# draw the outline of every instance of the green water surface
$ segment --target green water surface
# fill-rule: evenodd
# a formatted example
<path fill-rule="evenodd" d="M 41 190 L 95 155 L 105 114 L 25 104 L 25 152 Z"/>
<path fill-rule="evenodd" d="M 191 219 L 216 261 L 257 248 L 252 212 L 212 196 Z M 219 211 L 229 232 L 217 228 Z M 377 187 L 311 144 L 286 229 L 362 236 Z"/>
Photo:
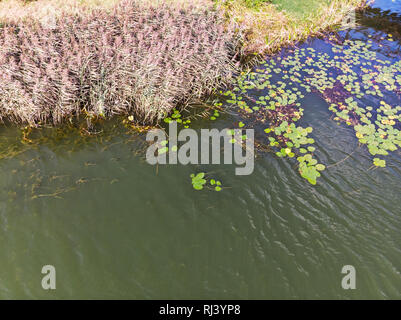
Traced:
<path fill-rule="evenodd" d="M 401 298 L 401 157 L 399 149 L 386 157 L 387 167 L 371 170 L 372 158 L 367 149 L 359 145 L 352 128 L 336 123 L 322 98 L 312 93 L 302 101 L 305 112 L 299 124 L 313 127 L 317 158 L 327 167 L 315 187 L 300 177 L 293 162 L 276 157 L 273 153 L 259 153 L 255 161 L 255 170 L 251 176 L 235 176 L 234 165 L 184 165 L 152 166 L 145 162 L 143 137 L 130 133 L 115 120 L 106 123 L 104 131 L 90 137 L 82 137 L 77 132 L 57 133 L 55 129 L 40 129 L 35 138 L 44 137 L 40 143 L 21 142 L 21 130 L 8 126 L 0 127 L 0 298 L 69 299 L 116 298 L 131 299 L 220 299 Z M 220 192 L 192 190 L 189 174 L 200 171 L 211 172 L 228 187 Z M 217 121 L 199 120 L 193 124 L 193 128 L 232 127 L 236 117 L 227 113 L 220 116 Z M 56 267 L 57 290 L 45 291 L 41 285 L 43 265 L 52 265 Z M 344 290 L 341 286 L 343 265 L 353 265 L 356 270 L 356 290 Z M 319 42 L 308 43 L 318 51 Z M 374 29 L 362 29 L 362 33 L 374 32 Z"/>

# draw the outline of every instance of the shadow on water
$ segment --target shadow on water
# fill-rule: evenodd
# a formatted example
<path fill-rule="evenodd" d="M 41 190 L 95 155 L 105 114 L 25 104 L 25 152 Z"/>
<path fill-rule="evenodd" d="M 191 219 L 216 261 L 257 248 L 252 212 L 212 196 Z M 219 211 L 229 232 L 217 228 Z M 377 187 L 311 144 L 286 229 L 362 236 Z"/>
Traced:
<path fill-rule="evenodd" d="M 401 12 L 393 12 L 390 10 L 384 11 L 379 8 L 370 8 L 365 9 L 364 12 L 358 15 L 358 19 L 361 25 L 362 25 L 366 28 L 372 28 L 376 32 L 382 32 L 386 34 L 391 34 L 394 39 L 398 41 L 398 55 L 400 52 L 401 28 L 400 22 L 401 20 Z M 377 40 L 381 39 L 376 35 Z"/>

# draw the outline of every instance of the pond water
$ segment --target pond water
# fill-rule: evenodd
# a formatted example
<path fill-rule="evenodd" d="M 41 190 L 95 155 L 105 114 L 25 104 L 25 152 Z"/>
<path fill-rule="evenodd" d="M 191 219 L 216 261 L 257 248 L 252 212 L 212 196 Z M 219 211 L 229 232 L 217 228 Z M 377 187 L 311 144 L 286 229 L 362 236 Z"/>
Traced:
<path fill-rule="evenodd" d="M 353 126 L 334 119 L 335 115 L 320 93 L 312 90 L 299 101 L 304 111 L 297 125 L 314 128 L 308 136 L 314 139 L 314 157 L 326 167 L 314 186 L 300 176 L 295 159 L 279 157 L 273 152 L 258 152 L 253 173 L 248 176 L 235 176 L 234 165 L 181 165 L 151 166 L 145 162 L 143 135 L 132 134 L 118 119 L 104 123 L 96 134 L 89 137 L 72 130 L 42 129 L 26 135 L 9 125 L 0 127 L 0 298 L 79 298 L 209 299 L 342 298 L 401 298 L 401 155 L 398 149 L 381 158 L 386 160 L 385 168 L 376 168 L 372 163 L 374 157 L 365 145 L 358 142 Z M 401 17 L 401 1 L 379 0 L 359 18 L 362 26 L 340 33 L 342 39 L 370 41 L 377 60 L 388 61 L 390 66 L 400 61 Z M 221 114 L 216 120 L 200 119 L 191 123 L 191 128 L 235 128 L 241 120 L 262 132 L 266 125 L 252 122 L 253 115 L 245 117 L 230 107 L 229 112 Z M 225 187 L 221 192 L 193 190 L 189 174 L 203 171 L 221 181 Z M 335 40 L 313 39 L 299 46 L 299 50 L 313 48 L 317 58 L 332 51 Z M 43 265 L 54 265 L 57 272 L 57 290 L 44 291 L 41 286 L 41 270 Z M 356 290 L 344 290 L 341 286 L 343 265 L 353 265 L 356 271 Z M 395 93 L 386 93 L 383 98 L 388 104 L 401 106 L 400 96 Z M 360 97 L 366 105 L 380 105 L 376 98 Z M 291 57 L 296 51 L 286 50 L 279 57 Z M 266 70 L 271 62 L 270 57 L 266 63 L 254 68 Z M 275 81 L 280 81 L 283 73 L 277 72 Z M 366 69 L 376 69 L 373 61 Z M 261 91 L 267 96 L 270 92 L 266 88 Z"/>

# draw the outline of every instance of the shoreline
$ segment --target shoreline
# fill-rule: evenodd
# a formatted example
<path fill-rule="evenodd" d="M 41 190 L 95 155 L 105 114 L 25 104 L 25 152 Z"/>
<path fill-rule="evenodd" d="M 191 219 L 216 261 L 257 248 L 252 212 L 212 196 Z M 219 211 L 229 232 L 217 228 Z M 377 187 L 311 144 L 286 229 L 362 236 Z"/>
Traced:
<path fill-rule="evenodd" d="M 242 51 L 242 55 L 263 55 L 277 53 L 281 48 L 292 46 L 298 42 L 303 41 L 313 36 L 323 36 L 330 32 L 338 31 L 342 27 L 352 27 L 352 22 L 347 24 L 344 20 L 350 12 L 360 11 L 369 6 L 374 0 L 335 0 L 330 2 L 330 4 L 324 4 L 316 0 L 304 0 L 305 6 L 289 12 L 289 8 L 280 7 L 280 3 L 288 4 L 289 0 L 280 0 L 262 1 L 254 0 L 258 4 L 251 6 L 247 5 L 245 0 L 217 0 L 227 20 L 238 24 L 245 36 Z M 312 8 L 306 4 L 319 3 L 319 7 Z"/>
<path fill-rule="evenodd" d="M 101 5 L 96 0 L 84 1 L 82 13 L 76 13 L 76 5 L 64 6 L 57 2 L 51 10 L 39 12 L 53 12 L 55 24 L 50 31 L 42 26 L 50 21 L 37 23 L 43 16 L 35 13 L 42 2 L 48 0 L 38 0 L 13 9 L 26 14 L 5 23 L 0 30 L 10 29 L 9 25 L 17 24 L 18 34 L 12 40 L 20 47 L 7 46 L 4 38 L 10 34 L 1 34 L 0 68 L 2 75 L 0 93 L 0 119 L 4 121 L 32 126 L 55 125 L 83 116 L 90 119 L 109 118 L 115 115 L 134 116 L 134 122 L 139 125 L 154 125 L 166 118 L 174 108 L 182 110 L 204 99 L 233 82 L 233 75 L 260 61 L 261 57 L 272 54 L 285 47 L 291 46 L 312 36 L 322 35 L 335 29 L 349 10 L 364 8 L 367 4 L 367 0 L 335 0 L 329 5 L 313 9 L 307 8 L 301 14 L 279 9 L 279 5 L 256 0 L 257 4 L 250 7 L 242 0 L 221 1 L 197 0 L 184 4 L 179 0 L 162 1 L 154 6 L 145 1 L 121 1 L 126 5 L 138 6 L 145 14 L 138 9 L 138 15 L 145 16 L 143 23 L 162 23 L 153 19 L 152 12 L 167 11 L 174 25 L 182 28 L 181 33 L 173 35 L 169 38 L 155 32 L 164 41 L 176 41 L 177 45 L 164 53 L 172 56 L 167 61 L 163 55 L 153 69 L 147 68 L 160 48 L 121 68 L 121 63 L 130 57 L 114 62 L 113 69 L 121 69 L 108 78 L 102 74 L 106 60 L 99 54 L 96 63 L 87 70 L 75 68 L 76 63 L 82 63 L 82 59 L 72 65 L 68 54 L 60 54 L 50 42 L 43 46 L 43 30 L 49 34 L 59 29 L 67 29 L 63 24 L 66 15 L 69 24 L 74 25 L 75 31 L 60 34 L 64 37 L 80 37 L 79 32 L 85 33 L 91 25 L 75 26 L 81 19 L 103 17 L 105 26 L 110 26 L 109 17 L 120 19 L 123 14 L 117 12 L 120 1 L 110 0 Z M 186 26 L 201 15 L 203 20 L 196 23 L 214 23 L 214 28 L 204 27 L 204 35 L 201 31 L 190 38 L 185 50 L 179 50 L 179 43 L 187 33 L 196 32 L 197 28 L 185 30 Z M 78 56 L 85 49 L 88 55 L 86 62 L 90 60 L 92 47 L 84 42 L 92 42 L 92 38 L 83 37 L 76 44 Z M 56 75 L 49 80 L 48 73 L 49 65 L 43 66 L 42 62 L 55 58 L 62 67 L 51 71 L 63 73 L 61 77 Z M 106 45 L 110 46 L 109 59 L 119 54 L 115 44 L 116 35 L 111 34 Z M 145 47 L 141 47 L 142 43 L 126 41 L 127 45 L 136 46 L 138 56 L 146 49 L 155 45 L 152 41 L 145 42 Z M 5 18 L 3 13 L 8 4 L 15 4 L 17 0 L 0 1 L 0 21 Z M 320 24 L 312 19 L 324 9 L 329 9 L 324 17 L 328 21 Z M 133 67 L 142 69 L 142 74 L 128 75 L 123 82 L 119 81 Z M 34 56 L 43 49 L 53 50 L 53 56 Z M 4 66 L 12 55 L 19 57 L 14 58 L 14 69 Z M 191 47 L 195 42 L 197 58 L 191 60 Z M 38 43 L 36 48 L 24 47 L 23 41 Z M 105 43 L 99 37 L 96 49 L 100 52 Z M 115 33 L 121 38 L 126 36 L 124 29 L 116 29 Z M 24 50 L 29 52 L 26 63 L 20 57 Z M 137 18 L 126 15 L 124 22 L 131 23 Z M 67 39 L 63 51 L 73 50 Z M 174 18 L 183 7 L 184 17 Z M 85 81 L 81 80 L 83 71 L 87 73 Z M 187 54 L 188 59 L 179 59 L 182 54 Z M 208 40 L 205 34 L 215 34 Z M 150 13 L 146 16 L 148 8 Z"/>

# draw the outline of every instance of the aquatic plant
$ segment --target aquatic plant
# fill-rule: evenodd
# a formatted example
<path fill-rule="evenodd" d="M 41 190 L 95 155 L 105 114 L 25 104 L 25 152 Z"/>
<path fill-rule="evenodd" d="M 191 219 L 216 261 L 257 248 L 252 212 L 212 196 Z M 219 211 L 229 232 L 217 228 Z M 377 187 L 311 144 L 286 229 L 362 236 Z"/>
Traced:
<path fill-rule="evenodd" d="M 50 26 L 29 18 L 17 25 L 10 23 L 0 29 L 0 118 L 34 125 L 40 123 L 60 123 L 64 119 L 85 114 L 89 116 L 104 117 L 123 113 L 132 115 L 137 123 L 148 124 L 162 119 L 177 106 L 183 107 L 211 93 L 215 88 L 231 79 L 231 74 L 235 72 L 237 39 L 232 28 L 223 24 L 219 13 L 208 7 L 200 8 L 188 5 L 184 6 L 152 3 L 130 0 L 124 0 L 112 10 L 93 10 L 81 13 L 64 13 Z"/>
<path fill-rule="evenodd" d="M 202 190 L 204 185 L 205 185 L 207 181 L 204 179 L 205 173 L 203 172 L 201 172 L 197 174 L 191 174 L 190 176 L 192 180 L 192 184 L 194 189 L 197 190 Z"/>
<path fill-rule="evenodd" d="M 258 124 L 267 124 L 270 126 L 263 130 L 268 141 L 268 145 L 275 150 L 278 157 L 283 157 L 296 158 L 299 164 L 299 169 L 301 176 L 308 180 L 311 184 L 316 184 L 316 178 L 321 175 L 319 171 L 324 170 L 324 166 L 317 163 L 317 160 L 312 158 L 315 148 L 310 145 L 314 143 L 314 139 L 307 136 L 313 131 L 311 127 L 304 128 L 300 126 L 296 126 L 295 122 L 301 118 L 304 111 L 299 100 L 305 97 L 297 87 L 290 87 L 282 81 L 271 82 L 270 79 L 274 73 L 280 74 L 283 70 L 277 67 L 275 62 L 271 62 L 271 65 L 266 65 L 266 69 L 257 69 L 253 72 L 247 73 L 243 73 L 237 80 L 237 86 L 232 90 L 221 93 L 227 97 L 226 102 L 236 107 L 238 112 L 244 120 L 247 120 L 247 126 L 254 126 Z M 246 124 L 241 120 L 237 126 L 243 128 Z M 263 91 L 269 94 L 260 95 L 256 92 Z M 309 158 L 310 157 L 312 161 L 304 161 Z M 254 99 L 255 95 L 259 99 Z M 306 152 L 311 154 L 305 155 Z"/>
<path fill-rule="evenodd" d="M 210 118 L 210 120 L 216 120 L 220 115 L 219 111 L 218 110 L 214 110 L 214 113 L 213 114 Z"/>
<path fill-rule="evenodd" d="M 238 127 L 248 126 L 257 127 L 264 124 L 264 132 L 268 140 L 267 144 L 273 149 L 278 157 L 297 158 L 299 173 L 313 185 L 326 167 L 314 158 L 314 139 L 307 136 L 313 131 L 311 127 L 304 128 L 295 124 L 303 115 L 302 101 L 305 93 L 313 93 L 322 97 L 328 104 L 329 110 L 336 114 L 333 120 L 352 126 L 360 143 L 365 144 L 372 155 L 385 155 L 401 147 L 401 106 L 385 101 L 384 99 L 396 100 L 397 95 L 401 88 L 401 62 L 379 59 L 371 41 L 366 42 L 346 40 L 332 45 L 331 52 L 318 53 L 312 48 L 290 49 L 285 54 L 273 57 L 260 66 L 248 73 L 242 73 L 237 80 L 237 85 L 231 90 L 222 93 L 226 103 L 236 110 L 243 120 L 239 122 Z M 375 157 L 372 162 L 378 167 L 385 167 L 385 161 Z"/>
<path fill-rule="evenodd" d="M 400 61 L 392 63 L 388 60 L 378 59 L 375 51 L 370 49 L 373 45 L 369 42 L 366 44 L 361 41 L 345 41 L 342 46 L 334 45 L 333 53 L 343 53 L 334 57 L 335 62 L 327 59 L 323 61 L 327 68 L 324 72 L 326 76 L 329 71 L 335 71 L 336 77 L 328 77 L 328 86 L 323 88 L 318 83 L 312 86 L 317 89 L 330 105 L 329 109 L 336 114 L 335 120 L 354 127 L 356 135 L 360 143 L 367 145 L 369 152 L 373 155 L 387 155 L 389 151 L 395 151 L 401 144 L 400 122 L 401 118 L 401 106 L 392 106 L 383 100 L 374 106 L 366 105 L 368 100 L 373 102 L 379 97 L 383 98 L 385 93 L 390 98 L 392 92 L 396 93 L 401 86 L 401 65 Z"/>
<path fill-rule="evenodd" d="M 178 110 L 174 108 L 173 111 L 170 116 L 163 119 L 164 122 L 167 123 L 167 124 L 173 122 L 171 121 L 176 121 L 178 125 L 179 124 L 181 124 L 185 127 L 183 128 L 189 128 L 189 124 L 191 123 L 191 119 L 187 118 L 189 117 L 183 118 L 181 112 Z"/>
<path fill-rule="evenodd" d="M 194 173 L 190 175 L 191 180 L 193 188 L 196 190 L 202 190 L 207 183 L 208 182 L 204 172 L 199 172 L 201 173 L 194 174 Z M 216 191 L 218 192 L 222 190 L 222 186 L 221 181 L 211 178 L 209 181 L 210 186 Z"/>
<path fill-rule="evenodd" d="M 380 159 L 378 158 L 374 158 L 373 164 L 378 167 L 385 167 L 386 165 L 386 164 L 385 160 Z"/>
<path fill-rule="evenodd" d="M 221 183 L 219 180 L 211 179 L 210 180 L 210 185 L 213 186 L 215 191 L 220 191 L 222 190 Z"/>

